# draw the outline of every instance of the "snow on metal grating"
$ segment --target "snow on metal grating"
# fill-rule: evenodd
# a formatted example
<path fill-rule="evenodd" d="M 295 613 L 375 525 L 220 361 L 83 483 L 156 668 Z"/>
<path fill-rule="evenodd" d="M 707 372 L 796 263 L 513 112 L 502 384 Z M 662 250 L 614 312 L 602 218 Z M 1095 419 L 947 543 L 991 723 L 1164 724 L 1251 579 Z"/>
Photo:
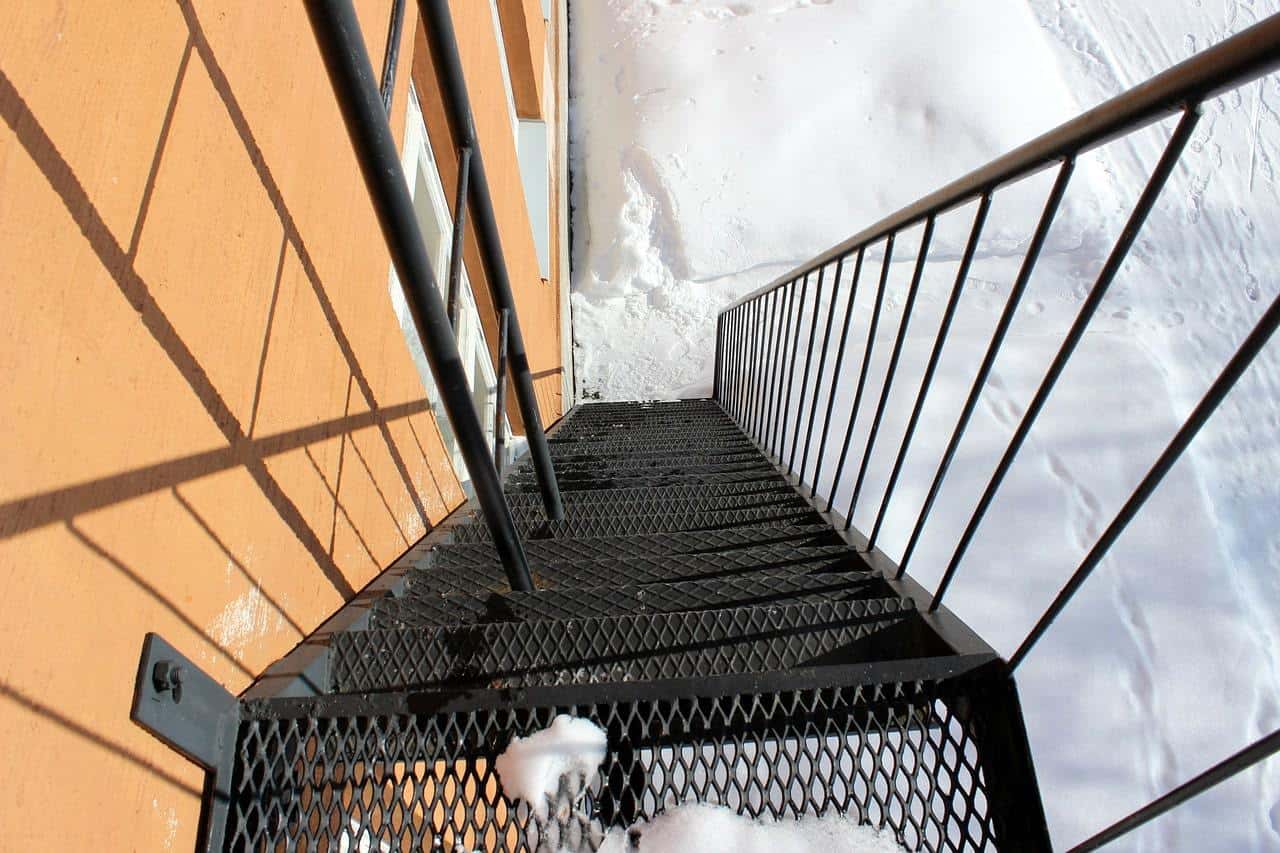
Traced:
<path fill-rule="evenodd" d="M 842 813 L 893 831 L 904 847 L 931 852 L 999 850 L 1001 810 L 989 802 L 988 773 L 978 741 L 986 706 L 981 690 L 954 684 L 909 682 L 859 686 L 837 686 L 710 698 L 657 698 L 631 702 L 472 711 L 454 714 L 278 717 L 267 703 L 249 705 L 240 727 L 227 833 L 229 851 L 475 850 L 529 852 L 560 847 L 556 826 L 534 820 L 526 803 L 505 799 L 492 762 L 512 739 L 547 727 L 558 712 L 592 719 L 607 732 L 610 750 L 600 770 L 589 780 L 584 802 L 559 801 L 550 813 L 583 814 L 593 835 L 651 817 L 671 806 L 697 802 L 724 806 L 740 814 L 778 819 Z M 962 718 L 952 710 L 961 705 L 968 709 Z"/>
<path fill-rule="evenodd" d="M 501 687 L 652 680 L 781 671 L 822 662 L 861 663 L 885 653 L 883 647 L 858 642 L 915 614 L 911 600 L 890 598 L 690 612 L 573 619 L 553 622 L 499 623 L 407 631 L 389 630 L 354 631 L 336 634 L 330 641 L 329 668 L 332 691 L 342 693 L 471 685 Z"/>
<path fill-rule="evenodd" d="M 418 595 L 383 598 L 373 606 L 371 628 L 407 629 L 492 622 L 522 622 L 595 616 L 674 612 L 745 606 L 782 605 L 819 601 L 891 596 L 890 588 L 871 573 L 847 573 L 799 574 L 790 571 L 766 570 L 744 575 L 672 583 L 631 586 L 603 585 L 541 590 L 531 593 L 495 593 L 448 596 Z"/>
<path fill-rule="evenodd" d="M 659 511 L 632 515 L 571 517 L 557 521 L 536 520 L 520 522 L 518 526 L 522 535 L 532 540 L 554 538 L 622 536 L 639 533 L 695 531 L 747 526 L 783 526 L 817 522 L 820 516 L 810 507 L 788 507 L 784 506 L 725 510 L 708 512 L 679 512 Z M 489 528 L 482 524 L 467 524 L 449 528 L 453 543 L 490 542 L 492 534 Z"/>
<path fill-rule="evenodd" d="M 638 446 L 633 442 L 607 441 L 558 444 L 551 444 L 551 457 L 558 461 L 587 461 L 600 458 L 632 458 L 639 459 L 669 455 L 673 453 L 699 453 L 711 456 L 720 456 L 751 452 L 759 454 L 757 448 L 745 437 L 736 441 L 711 440 L 700 442 L 681 442 L 663 441 L 648 443 Z"/>

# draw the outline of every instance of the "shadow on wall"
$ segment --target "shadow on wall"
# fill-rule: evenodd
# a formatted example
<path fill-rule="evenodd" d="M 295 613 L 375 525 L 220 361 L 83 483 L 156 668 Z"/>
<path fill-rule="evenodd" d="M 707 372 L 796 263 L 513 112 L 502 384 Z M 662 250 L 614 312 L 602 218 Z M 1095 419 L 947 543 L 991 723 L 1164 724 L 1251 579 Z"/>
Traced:
<path fill-rule="evenodd" d="M 365 472 L 369 505 L 381 502 L 405 550 L 432 521 L 422 496 L 428 496 L 437 516 L 461 498 L 454 482 L 437 482 L 431 463 L 440 453 L 427 454 L 422 437 L 439 447 L 439 436 L 423 436 L 423 429 L 435 430 L 426 398 L 387 407 L 381 406 L 322 282 L 297 225 L 190 2 L 178 0 L 188 33 L 128 246 L 119 243 L 86 188 L 7 73 L 0 69 L 0 113 L 21 146 L 59 197 L 73 221 L 147 333 L 219 430 L 225 445 L 0 503 L 0 542 L 40 528 L 59 525 L 81 546 L 210 645 L 248 681 L 256 675 L 243 662 L 243 649 L 229 648 L 185 610 L 182 604 L 77 524 L 77 516 L 147 495 L 167 492 L 225 559 L 228 576 L 237 572 L 298 639 L 308 633 L 316 614 L 300 617 L 287 611 L 285 602 L 271 595 L 183 490 L 184 484 L 220 472 L 243 470 L 319 569 L 327 585 L 342 599 L 350 599 L 357 590 L 334 556 L 340 519 L 374 567 L 385 565 L 370 542 L 339 497 L 345 470 L 354 465 Z M 236 416 L 193 351 L 164 312 L 136 266 L 137 252 L 179 99 L 193 59 L 205 69 L 281 226 L 279 257 L 247 428 Z M 286 256 L 294 252 L 349 374 L 344 415 L 267 435 L 255 435 L 264 376 Z M 72 734 L 92 742 L 197 797 L 200 792 L 129 747 L 2 682 L 0 697 Z M 316 500 L 309 495 L 291 494 L 267 466 L 270 458 L 301 450 L 333 506 L 326 530 L 314 524 Z M 374 477 L 374 466 L 389 459 L 417 515 L 406 522 L 393 508 L 394 501 Z M 336 476 L 327 476 L 311 446 L 333 439 L 340 441 Z M 385 445 L 386 458 L 374 459 L 368 445 L 362 450 L 353 435 L 368 429 Z M 393 424 L 401 437 L 411 436 L 412 446 L 403 449 L 392 435 Z M 426 470 L 431 481 L 427 490 L 410 472 Z M 111 294 L 89 292 L 86 300 L 114 298 Z M 382 295 L 385 289 L 371 281 L 371 292 Z M 139 642 L 145 625 L 135 625 Z"/>

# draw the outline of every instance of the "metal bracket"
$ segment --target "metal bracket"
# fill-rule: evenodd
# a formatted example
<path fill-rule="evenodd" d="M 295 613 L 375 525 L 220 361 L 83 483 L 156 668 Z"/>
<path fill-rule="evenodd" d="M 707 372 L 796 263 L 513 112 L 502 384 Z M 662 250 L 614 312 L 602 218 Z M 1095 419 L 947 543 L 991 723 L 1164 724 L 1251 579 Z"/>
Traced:
<path fill-rule="evenodd" d="M 148 632 L 144 640 L 130 715 L 130 719 L 189 760 L 205 769 L 206 779 L 197 850 L 217 851 L 223 849 L 224 833 L 229 812 L 235 745 L 240 713 L 239 700 L 157 634 Z"/>

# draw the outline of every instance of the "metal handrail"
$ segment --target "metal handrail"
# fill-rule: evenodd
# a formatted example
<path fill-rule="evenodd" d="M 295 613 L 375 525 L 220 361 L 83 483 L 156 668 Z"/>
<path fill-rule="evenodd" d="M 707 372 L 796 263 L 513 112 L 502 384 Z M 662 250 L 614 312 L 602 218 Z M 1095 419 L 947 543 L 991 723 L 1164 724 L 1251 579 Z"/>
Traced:
<path fill-rule="evenodd" d="M 415 329 L 418 333 L 495 546 L 512 589 L 526 592 L 533 588 L 523 547 L 500 483 L 470 391 L 469 384 L 416 218 L 413 204 L 360 27 L 350 0 L 310 0 L 306 7 L 371 199 L 405 293 Z"/>
<path fill-rule="evenodd" d="M 540 415 L 499 231 L 496 220 L 454 31 L 448 0 L 419 0 L 418 4 L 429 39 L 459 145 L 471 149 L 470 173 L 471 209 L 497 312 L 510 310 L 508 354 L 515 395 L 524 425 L 530 454 L 546 514 L 552 520 L 563 519 L 564 512 L 557 481 Z"/>
<path fill-rule="evenodd" d="M 1080 342 L 1192 137 L 1204 100 L 1243 85 L 1280 67 L 1280 15 L 1273 16 L 1201 53 L 891 215 L 725 308 L 717 318 L 714 397 L 802 488 L 805 481 L 845 261 L 856 258 L 812 476 L 810 496 L 816 500 L 826 475 L 823 465 L 857 292 L 868 248 L 881 243 L 883 256 L 847 427 L 825 500 L 828 514 L 842 483 L 875 349 L 895 242 L 903 230 L 924 224 L 911 283 L 859 459 L 847 511 L 832 518 L 850 530 L 904 345 L 935 224 L 940 215 L 971 202 L 978 202 L 966 245 L 869 537 L 855 530 L 852 539 L 882 565 L 894 564 L 875 547 L 931 384 L 997 189 L 1057 164 L 1058 172 L 1001 313 L 893 575 L 902 578 L 1017 311 L 1082 153 L 1174 114 L 1181 115 L 1128 218 L 1009 441 L 957 543 L 927 609 L 937 612 L 966 552 L 1031 429 Z M 1010 659 L 1007 667 L 1011 673 L 1025 658 L 1078 591 L 1280 326 L 1280 300 L 1278 296 L 1256 323 Z M 1280 732 L 1262 739 L 1086 841 L 1077 850 L 1091 850 L 1118 837 L 1280 750 Z M 825 273 L 835 267 L 815 384 L 809 386 Z M 811 279 L 816 277 L 798 407 L 792 412 L 792 388 L 800 366 L 800 336 Z M 796 457 L 809 393 L 807 427 L 798 471 Z"/>

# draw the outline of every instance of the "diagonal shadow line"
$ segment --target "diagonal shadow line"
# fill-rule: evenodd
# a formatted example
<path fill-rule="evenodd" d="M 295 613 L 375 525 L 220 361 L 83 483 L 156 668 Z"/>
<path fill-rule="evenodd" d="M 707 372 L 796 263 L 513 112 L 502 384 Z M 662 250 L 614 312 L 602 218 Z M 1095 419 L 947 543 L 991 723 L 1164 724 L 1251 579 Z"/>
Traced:
<path fill-rule="evenodd" d="M 75 223 L 142 323 L 190 387 L 228 443 L 230 452 L 246 469 L 289 528 L 317 562 L 326 577 L 344 599 L 350 599 L 356 593 L 298 509 L 270 473 L 262 459 L 253 455 L 254 444 L 241 432 L 240 425 L 195 356 L 159 306 L 71 168 L 3 70 L 0 70 L 0 112 L 25 150 L 60 197 Z"/>
<path fill-rule="evenodd" d="M 359 448 L 354 436 L 350 436 L 349 440 L 350 448 L 354 453 L 364 470 L 370 483 L 388 514 L 403 544 L 407 547 L 412 544 L 401 527 L 397 518 L 384 493 L 378 484 L 368 463 Z"/>
<path fill-rule="evenodd" d="M 255 674 L 242 664 L 236 655 L 213 638 L 200 626 L 159 590 L 120 559 L 106 549 L 69 521 L 64 526 L 71 535 L 86 548 L 101 559 L 107 562 L 136 586 L 151 597 L 189 629 L 201 637 L 231 663 L 242 674 L 250 679 L 254 678 Z"/>
<path fill-rule="evenodd" d="M 256 428 L 269 349 L 283 276 L 284 265 L 289 244 L 287 236 L 282 236 L 271 300 L 264 333 L 248 427 L 246 432 L 249 437 L 253 436 Z"/>
<path fill-rule="evenodd" d="M 49 524 L 68 520 L 78 515 L 151 493 L 171 488 L 194 479 L 237 467 L 242 463 L 233 447 L 222 447 L 69 486 L 0 503 L 0 540 Z M 247 453 L 264 460 L 311 444 L 372 426 L 380 420 L 389 423 L 429 411 L 429 402 L 423 399 L 379 410 L 322 422 L 249 441 Z"/>
<path fill-rule="evenodd" d="M 352 529 L 354 534 L 369 558 L 376 566 L 380 563 L 373 554 L 368 544 L 355 526 L 347 511 L 338 500 L 336 488 L 331 485 L 314 456 L 309 449 L 304 449 L 304 454 L 326 491 L 334 501 L 333 535 L 336 536 L 337 519 L 340 514 Z"/>
<path fill-rule="evenodd" d="M 419 452 L 424 462 L 424 467 L 431 478 L 436 495 L 442 506 L 448 508 L 448 502 L 446 501 L 433 467 L 411 420 L 406 420 L 406 425 Z M 433 417 L 431 422 L 436 429 L 437 440 L 443 447 L 444 441 L 440 434 L 438 421 Z M 429 408 L 429 400 L 426 404 Z"/>
<path fill-rule="evenodd" d="M 330 492 L 334 502 L 328 548 L 330 555 L 334 553 L 339 510 L 350 524 L 352 520 L 341 504 L 340 494 L 345 465 L 346 449 L 349 437 L 345 434 L 340 438 L 337 470 L 334 485 Z M 348 386 L 345 397 L 344 416 L 349 416 L 350 412 L 352 386 L 354 378 L 349 375 Z M 318 464 L 308 449 L 306 453 L 323 482 L 325 479 Z M 363 539 L 357 531 L 357 537 L 363 543 Z M 366 545 L 366 552 L 371 554 Z M 376 558 L 373 562 L 378 565 Z M 328 485 L 326 481 L 326 490 Z"/>
<path fill-rule="evenodd" d="M 309 633 L 299 625 L 276 599 L 264 589 L 259 579 L 253 576 L 248 569 L 233 553 L 225 542 L 221 539 L 204 518 L 195 508 L 178 490 L 176 486 L 169 490 L 175 499 L 241 574 L 244 578 L 257 587 L 260 595 L 302 638 Z"/>
<path fill-rule="evenodd" d="M 185 44 L 168 103 L 150 168 L 144 186 L 144 190 L 126 254 L 131 259 L 136 258 L 143 230 L 153 196 L 159 171 L 172 126 L 179 98 L 193 50 L 193 41 L 189 36 Z"/>
<path fill-rule="evenodd" d="M 202 797 L 202 788 L 193 786 L 168 772 L 130 749 L 111 740 L 67 716 L 57 709 L 34 699 L 0 680 L 0 696 L 41 718 L 42 721 L 50 722 L 80 738 L 86 740 L 150 773 L 179 789 L 196 797 Z"/>
<path fill-rule="evenodd" d="M 343 329 L 334 307 L 323 287 L 319 274 L 302 239 L 300 231 L 267 164 L 265 156 L 256 141 L 247 118 L 234 95 L 230 82 L 217 59 L 189 0 L 176 0 L 186 22 L 197 52 L 220 98 L 268 197 L 280 220 L 288 240 L 292 244 L 337 344 L 369 408 L 376 411 L 379 407 L 372 388 L 362 370 L 351 343 Z M 380 425 L 388 451 L 398 469 L 406 489 L 425 526 L 431 526 L 428 513 L 414 487 L 411 475 L 389 431 Z"/>

